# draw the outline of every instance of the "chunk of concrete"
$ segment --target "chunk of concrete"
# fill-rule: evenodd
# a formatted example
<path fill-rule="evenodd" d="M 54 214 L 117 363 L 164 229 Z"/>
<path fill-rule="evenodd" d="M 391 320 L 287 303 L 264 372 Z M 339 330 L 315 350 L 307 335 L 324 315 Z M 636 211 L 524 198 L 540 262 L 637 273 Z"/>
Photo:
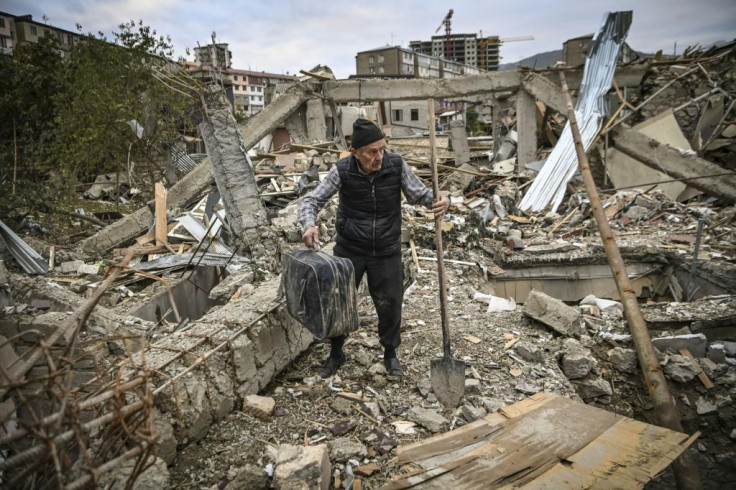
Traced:
<path fill-rule="evenodd" d="M 711 413 L 717 412 L 717 406 L 713 403 L 707 400 L 700 396 L 696 401 L 696 412 L 700 415 L 705 415 Z"/>
<path fill-rule="evenodd" d="M 436 411 L 419 407 L 412 407 L 408 413 L 408 419 L 435 433 L 439 432 L 449 421 Z"/>
<path fill-rule="evenodd" d="M 77 273 L 80 267 L 85 265 L 84 261 L 80 260 L 74 260 L 72 261 L 64 262 L 60 264 L 59 268 L 61 273 L 66 274 Z"/>
<path fill-rule="evenodd" d="M 681 383 L 685 383 L 691 380 L 700 372 L 700 368 L 693 363 L 689 358 L 681 355 L 673 355 L 669 357 L 667 364 L 664 367 L 664 372 L 673 380 Z"/>
<path fill-rule="evenodd" d="M 367 456 L 367 450 L 364 445 L 350 438 L 341 437 L 333 440 L 330 444 L 330 456 L 333 461 L 342 463 L 346 462 L 350 459 L 356 459 L 361 460 Z"/>
<path fill-rule="evenodd" d="M 608 352 L 609 361 L 612 363 L 613 367 L 622 372 L 629 373 L 636 373 L 638 366 L 638 359 L 635 350 L 619 347 L 615 347 Z"/>
<path fill-rule="evenodd" d="M 261 468 L 252 464 L 247 464 L 237 470 L 235 477 L 225 486 L 225 490 L 239 490 L 243 489 L 256 490 L 267 490 L 269 487 L 269 478 L 267 473 Z"/>
<path fill-rule="evenodd" d="M 722 343 L 718 342 L 709 345 L 707 351 L 707 358 L 716 363 L 722 364 L 726 362 L 726 348 Z"/>
<path fill-rule="evenodd" d="M 722 342 L 718 342 L 723 345 L 725 352 L 726 356 L 731 357 L 736 357 L 736 342 L 730 341 L 720 341 Z"/>
<path fill-rule="evenodd" d="M 687 348 L 694 357 L 699 358 L 705 357 L 706 349 L 708 341 L 704 334 L 694 334 L 671 336 L 661 337 L 652 339 L 652 344 L 661 351 L 669 350 L 678 353 L 680 349 Z"/>
<path fill-rule="evenodd" d="M 478 408 L 468 404 L 466 404 L 461 407 L 460 412 L 463 418 L 468 422 L 473 422 L 485 416 L 487 411 L 483 408 Z"/>
<path fill-rule="evenodd" d="M 544 359 L 544 352 L 536 345 L 530 342 L 522 341 L 514 345 L 514 350 L 520 357 L 530 362 L 541 363 Z"/>
<path fill-rule="evenodd" d="M 276 460 L 276 466 L 273 481 L 274 489 L 279 490 L 310 490 L 315 489 L 326 490 L 330 487 L 331 469 L 328 449 L 326 445 L 320 445 L 304 447 L 286 444 L 282 444 L 279 448 Z"/>
<path fill-rule="evenodd" d="M 602 378 L 587 378 L 585 379 L 572 381 L 573 385 L 574 385 L 579 396 L 585 400 L 587 400 L 602 396 L 612 396 L 612 390 L 609 382 Z"/>
<path fill-rule="evenodd" d="M 132 488 L 136 490 L 159 490 L 165 488 L 169 488 L 170 475 L 168 471 L 166 463 L 160 458 L 156 458 L 152 464 L 147 466 L 145 470 L 139 474 L 134 483 Z M 132 459 L 125 462 L 111 472 L 104 475 L 97 486 L 111 490 L 123 490 L 129 488 L 127 485 L 129 477 L 136 468 L 136 460 Z"/>
<path fill-rule="evenodd" d="M 595 359 L 590 350 L 584 347 L 576 339 L 566 339 L 563 345 L 563 355 L 561 365 L 563 372 L 568 379 L 578 379 L 583 378 L 588 375 L 593 367 L 597 364 Z"/>
<path fill-rule="evenodd" d="M 244 411 L 262 420 L 267 421 L 271 416 L 275 407 L 275 400 L 270 397 L 266 397 L 255 395 L 247 395 L 244 399 Z"/>
<path fill-rule="evenodd" d="M 480 380 L 472 378 L 465 379 L 465 392 L 469 394 L 480 394 L 481 390 L 481 385 Z"/>
<path fill-rule="evenodd" d="M 522 312 L 527 316 L 543 323 L 562 335 L 571 336 L 575 335 L 578 336 L 582 335 L 584 331 L 580 323 L 580 313 L 579 309 L 568 306 L 561 301 L 536 290 L 532 290 L 528 295 Z"/>
<path fill-rule="evenodd" d="M 80 275 L 98 275 L 100 271 L 100 265 L 95 263 L 96 264 L 84 264 L 79 266 L 76 272 Z"/>

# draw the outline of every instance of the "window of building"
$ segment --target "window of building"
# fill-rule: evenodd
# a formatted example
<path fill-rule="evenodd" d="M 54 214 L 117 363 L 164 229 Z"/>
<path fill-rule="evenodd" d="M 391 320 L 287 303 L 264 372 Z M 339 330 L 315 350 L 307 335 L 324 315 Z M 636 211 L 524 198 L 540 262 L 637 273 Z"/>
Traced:
<path fill-rule="evenodd" d="M 5 28 L 5 20 L 4 18 L 0 18 L 0 28 Z"/>
<path fill-rule="evenodd" d="M 261 101 L 263 101 L 263 96 L 258 96 L 258 100 Z"/>
<path fill-rule="evenodd" d="M 384 55 L 380 54 L 378 56 L 378 62 L 380 63 L 384 62 Z"/>
<path fill-rule="evenodd" d="M 373 67 L 369 67 L 369 73 L 371 74 L 375 74 L 375 68 Z"/>
<path fill-rule="evenodd" d="M 411 109 L 411 111 L 410 115 L 411 121 L 418 121 L 419 119 L 419 110 L 417 109 Z"/>
<path fill-rule="evenodd" d="M 369 56 L 369 63 L 372 63 L 370 64 L 374 63 L 375 59 L 374 60 L 374 56 L 370 55 L 372 56 Z"/>
<path fill-rule="evenodd" d="M 30 31 L 31 35 L 37 35 L 37 30 L 36 26 L 32 25 L 30 27 Z"/>
<path fill-rule="evenodd" d="M 238 80 L 238 76 L 237 75 L 233 75 L 233 80 L 236 81 Z"/>
<path fill-rule="evenodd" d="M 395 109 L 397 110 L 392 110 L 393 116 L 393 121 L 398 122 L 402 121 L 403 119 L 403 109 Z"/>
<path fill-rule="evenodd" d="M 262 87 L 258 86 L 257 88 L 256 86 L 256 91 L 258 92 L 262 92 Z"/>
<path fill-rule="evenodd" d="M 72 36 L 69 34 L 67 34 L 67 43 L 68 45 L 72 45 L 73 44 L 72 40 Z"/>
<path fill-rule="evenodd" d="M 384 73 L 384 68 L 383 66 L 379 66 L 379 73 Z"/>

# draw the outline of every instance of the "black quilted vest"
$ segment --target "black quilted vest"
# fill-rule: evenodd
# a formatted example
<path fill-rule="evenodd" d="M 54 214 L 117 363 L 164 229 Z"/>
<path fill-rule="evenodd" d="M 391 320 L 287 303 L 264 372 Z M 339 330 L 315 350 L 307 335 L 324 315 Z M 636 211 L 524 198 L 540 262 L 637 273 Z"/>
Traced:
<path fill-rule="evenodd" d="M 341 183 L 340 196 L 336 225 L 337 237 L 336 242 L 349 253 L 376 256 L 382 256 L 400 253 L 401 217 L 401 186 L 402 160 L 398 155 L 385 152 L 381 169 L 373 175 L 372 181 L 359 170 L 358 163 L 353 155 L 341 159 L 337 164 Z"/>

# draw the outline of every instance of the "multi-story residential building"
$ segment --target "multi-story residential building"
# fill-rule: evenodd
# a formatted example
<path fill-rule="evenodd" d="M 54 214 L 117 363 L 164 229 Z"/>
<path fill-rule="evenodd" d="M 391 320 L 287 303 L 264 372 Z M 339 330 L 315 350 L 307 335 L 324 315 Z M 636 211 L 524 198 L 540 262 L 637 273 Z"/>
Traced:
<path fill-rule="evenodd" d="M 41 37 L 56 37 L 58 48 L 62 57 L 67 57 L 72 47 L 81 39 L 81 34 L 56 27 L 40 22 L 34 21 L 31 15 L 17 16 L 0 11 L 0 52 L 10 54 L 14 48 L 20 45 L 30 43 L 37 43 Z"/>
<path fill-rule="evenodd" d="M 449 78 L 467 75 L 475 75 L 483 72 L 480 68 L 459 62 L 397 46 L 386 46 L 376 49 L 360 52 L 356 56 L 356 77 L 417 78 Z M 427 114 L 427 106 L 425 101 L 390 101 L 385 103 L 380 113 L 385 115 L 383 122 L 384 130 L 390 130 L 392 136 L 397 137 L 409 135 L 424 131 L 428 128 Z M 439 108 L 454 108 L 453 113 L 457 111 L 457 103 L 452 102 L 436 101 Z"/>
<path fill-rule="evenodd" d="M 486 71 L 497 71 L 500 59 L 499 52 L 500 40 L 498 36 L 480 37 L 476 34 L 451 34 L 449 38 L 445 35 L 434 35 L 430 41 L 411 41 L 409 45 L 411 49 L 417 52 L 451 60 L 463 64 L 478 67 Z"/>
<path fill-rule="evenodd" d="M 213 66 L 221 69 L 230 68 L 231 66 L 232 54 L 228 47 L 228 43 L 219 43 L 215 44 L 210 44 L 203 47 L 199 46 L 194 48 L 195 63 L 201 66 Z"/>
<path fill-rule="evenodd" d="M 416 52 L 411 49 L 398 46 L 386 46 L 371 50 L 360 52 L 356 54 L 356 76 L 361 77 L 371 76 L 376 77 L 441 78 L 448 78 L 456 76 L 477 74 L 482 71 L 477 67 L 421 53 Z"/>
<path fill-rule="evenodd" d="M 217 70 L 221 75 L 226 92 L 235 112 L 247 115 L 251 115 L 261 111 L 270 101 L 276 85 L 283 83 L 293 83 L 299 79 L 295 76 L 228 68 Z M 190 74 L 196 78 L 203 79 L 210 79 L 213 71 L 212 67 L 193 65 L 189 64 Z"/>

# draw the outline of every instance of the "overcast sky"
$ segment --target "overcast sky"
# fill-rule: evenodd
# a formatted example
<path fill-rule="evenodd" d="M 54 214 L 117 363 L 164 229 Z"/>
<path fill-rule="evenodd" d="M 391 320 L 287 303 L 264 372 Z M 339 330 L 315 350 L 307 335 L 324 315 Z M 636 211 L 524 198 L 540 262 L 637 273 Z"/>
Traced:
<path fill-rule="evenodd" d="M 430 40 L 450 8 L 454 9 L 452 33 L 479 33 L 507 37 L 534 36 L 534 41 L 508 42 L 501 47 L 502 63 L 514 62 L 537 53 L 558 49 L 566 39 L 594 32 L 600 23 L 604 12 L 615 10 L 634 10 L 633 22 L 627 41 L 637 51 L 654 52 L 659 49 L 672 54 L 676 42 L 678 53 L 687 46 L 699 43 L 706 45 L 718 40 L 736 39 L 736 0 L 545 0 L 477 1 L 375 0 L 358 2 L 326 0 L 245 0 L 220 1 L 177 0 L 2 0 L 0 10 L 16 15 L 32 14 L 39 23 L 45 14 L 49 24 L 74 31 L 77 23 L 81 24 L 84 32 L 111 32 L 122 22 L 141 19 L 161 34 L 170 34 L 178 55 L 184 56 L 185 49 L 209 43 L 211 34 L 215 30 L 218 42 L 229 43 L 233 56 L 233 68 L 293 74 L 323 63 L 332 68 L 339 79 L 355 73 L 355 53 L 386 45 L 407 45 L 410 40 Z"/>

